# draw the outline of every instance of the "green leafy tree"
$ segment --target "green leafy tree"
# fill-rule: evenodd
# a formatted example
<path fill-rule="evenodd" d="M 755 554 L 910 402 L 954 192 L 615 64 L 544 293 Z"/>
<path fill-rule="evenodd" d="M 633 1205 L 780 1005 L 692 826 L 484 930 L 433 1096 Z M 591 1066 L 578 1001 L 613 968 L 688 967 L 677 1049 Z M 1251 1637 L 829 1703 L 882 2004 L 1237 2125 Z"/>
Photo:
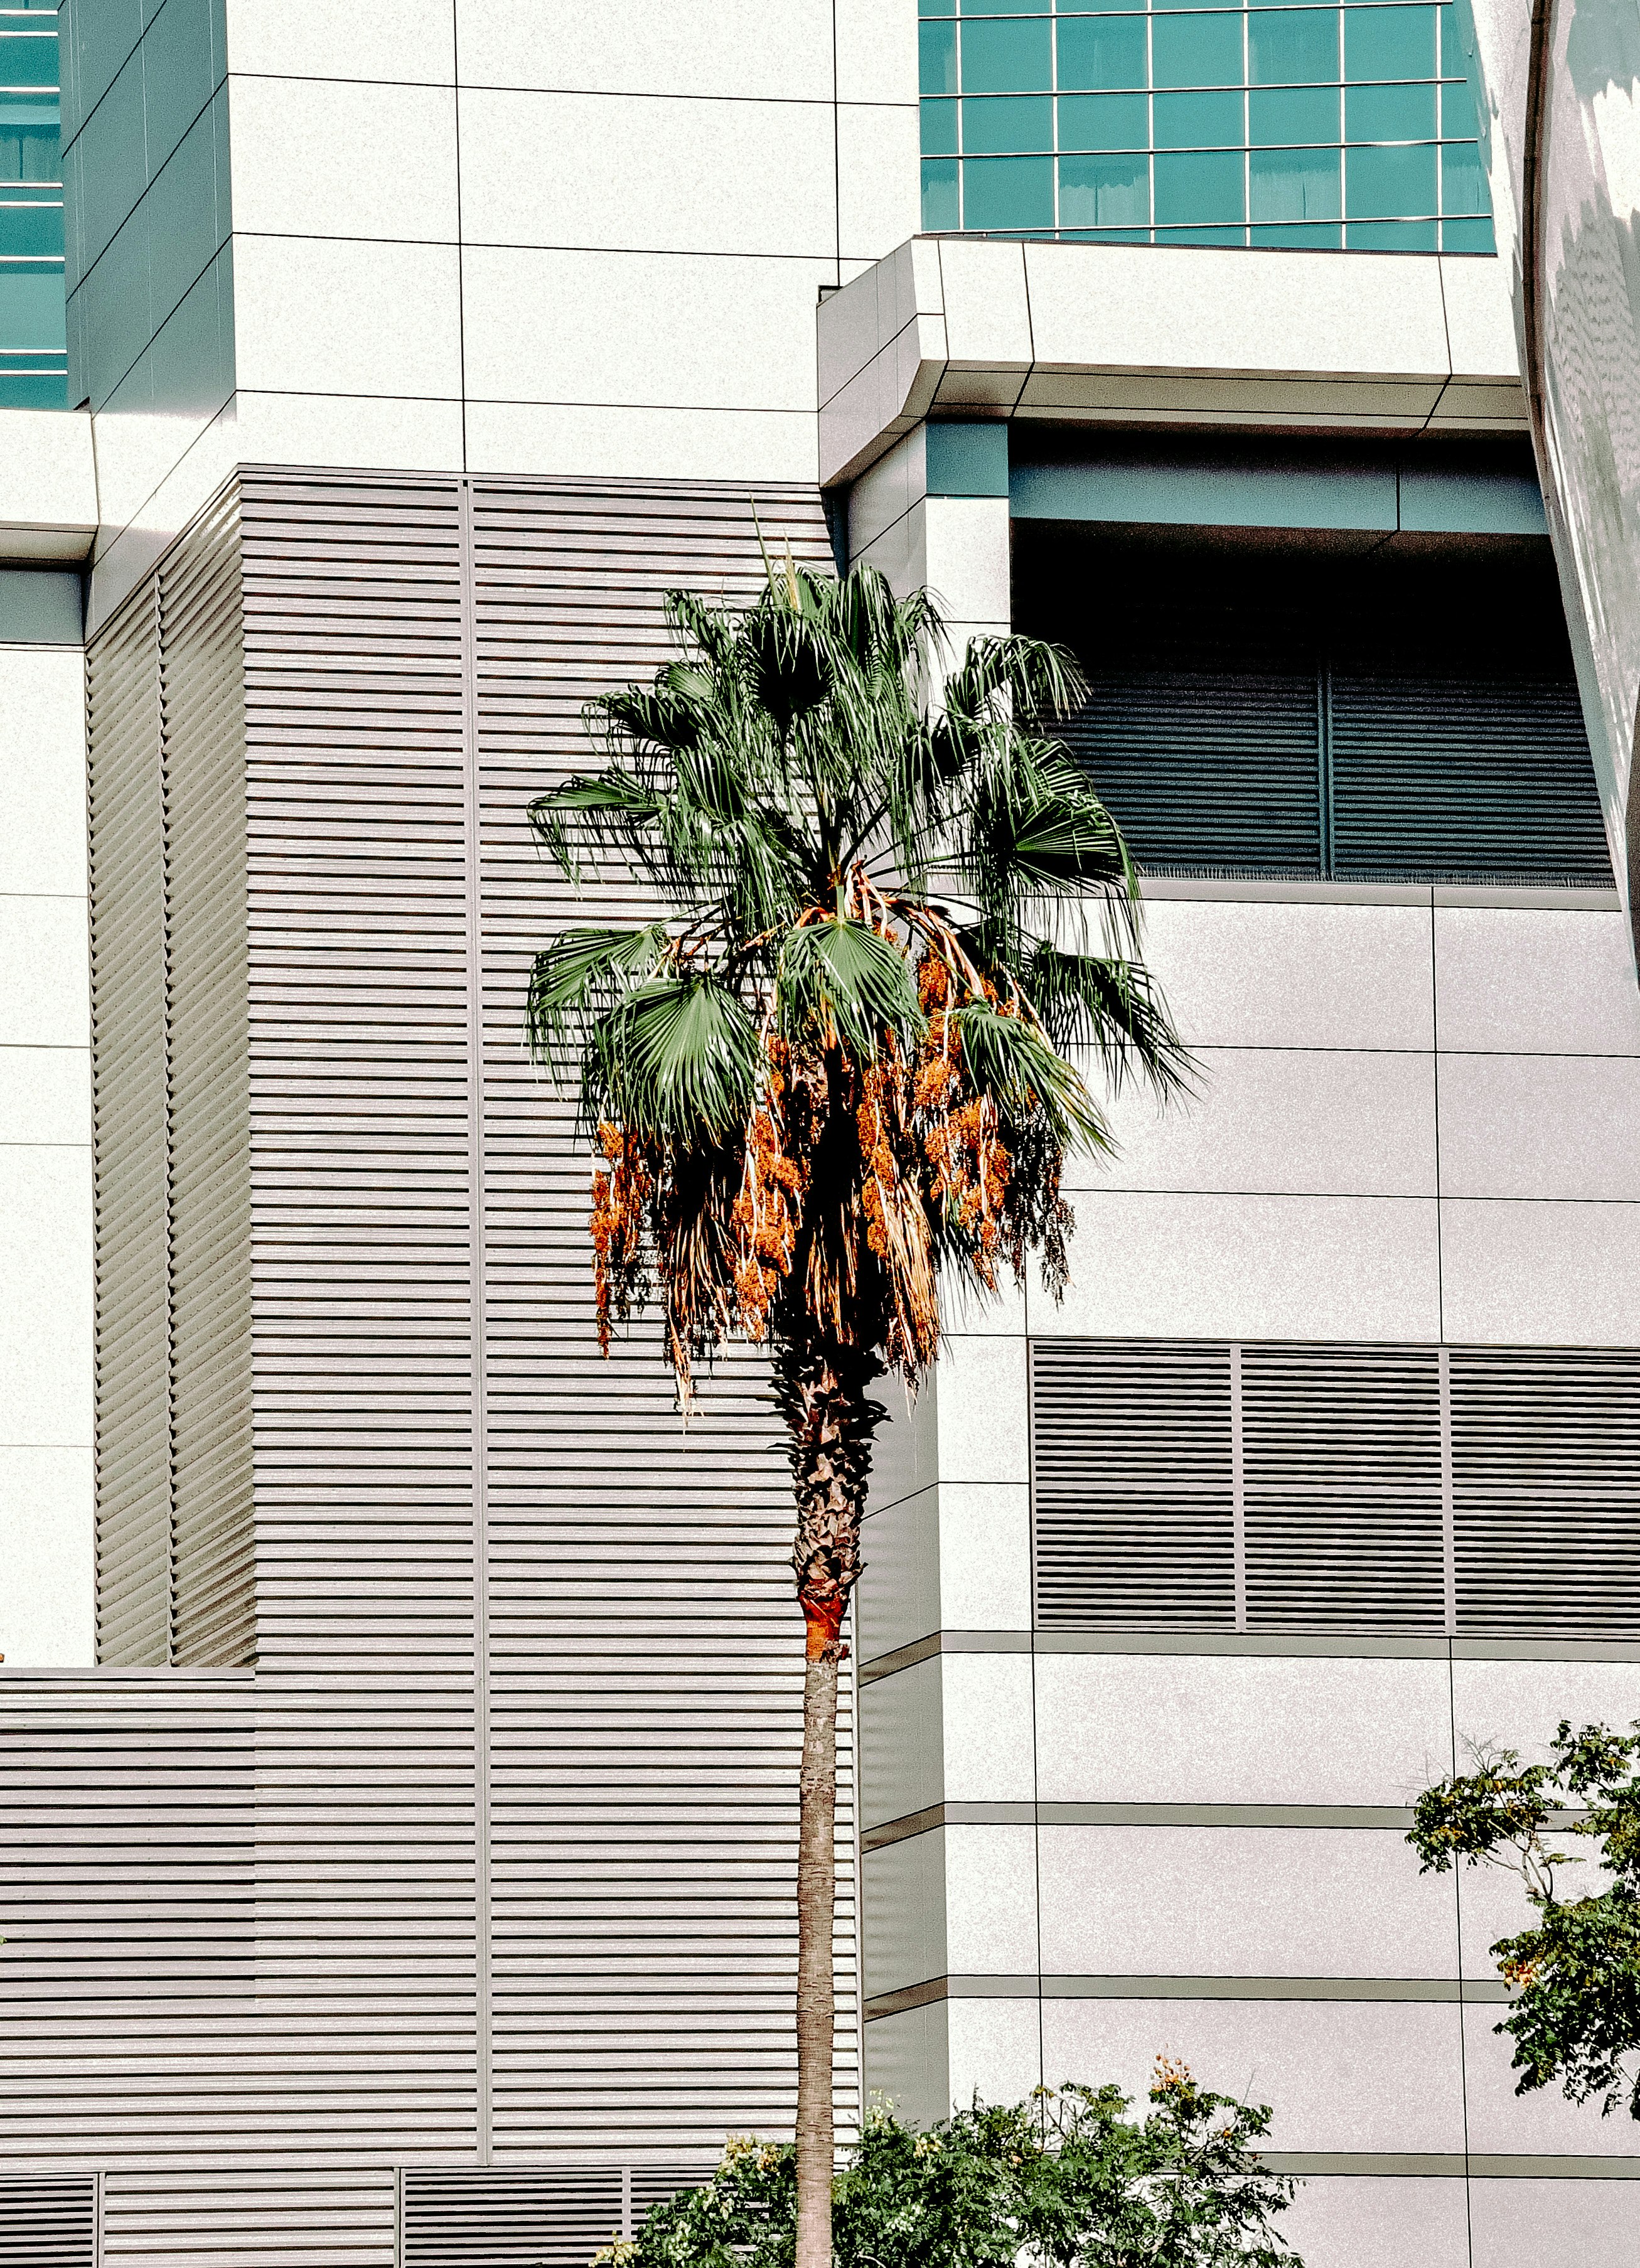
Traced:
<path fill-rule="evenodd" d="M 1256 2146 L 1269 2129 L 1269 2112 L 1197 2088 L 1187 2069 L 1166 2059 L 1158 2065 L 1147 2116 L 1129 2119 L 1130 2101 L 1114 2086 L 1043 2090 L 1015 2107 L 974 2105 L 921 2133 L 881 2108 L 871 2111 L 834 2191 L 834 2239 L 838 2268 L 1302 2268 L 1271 2223 L 1290 2204 L 1295 2183 L 1261 2166 Z M 607 2268 L 793 2268 L 798 2223 L 796 2152 L 792 2146 L 733 2138 L 714 2178 L 651 2211 L 635 2240 L 614 2244 L 596 2257 Z"/>
<path fill-rule="evenodd" d="M 608 762 L 541 798 L 531 813 L 540 839 L 570 877 L 620 860 L 658 911 L 632 926 L 567 928 L 544 946 L 532 969 L 527 1029 L 537 1060 L 577 1086 L 600 1156 L 591 1215 L 601 1336 L 653 1296 L 683 1398 L 695 1365 L 734 1334 L 769 1345 L 797 1498 L 793 1573 L 808 1632 L 798 1861 L 798 2146 L 801 2268 L 829 2264 L 836 1704 L 841 1623 L 861 1567 L 860 1531 L 874 1432 L 886 1412 L 870 1388 L 890 1370 L 915 1388 L 938 1349 L 943 1285 L 988 1293 L 1036 1251 L 1050 1288 L 1063 1285 L 1071 1218 L 1059 1187 L 1066 1152 L 1108 1148 L 1107 1123 L 1077 1061 L 1172 1090 L 1186 1062 L 1164 1005 L 1136 955 L 1140 906 L 1128 851 L 1084 771 L 1038 719 L 1064 710 L 1081 690 L 1069 656 L 1024 637 L 975 640 L 930 704 L 942 626 L 927 595 L 898 601 L 878 573 L 814 577 L 787 564 L 739 616 L 680 591 L 666 600 L 679 656 L 645 685 L 599 698 L 588 712 Z"/>
<path fill-rule="evenodd" d="M 1477 1751 L 1475 1772 L 1440 1782 L 1418 1798 L 1408 1838 L 1427 1871 L 1444 1873 L 1456 1863 L 1497 1865 L 1519 1874 L 1537 1918 L 1531 1926 L 1489 1948 L 1515 1999 L 1497 2031 L 1512 2036 L 1519 2095 L 1557 2082 L 1573 2103 L 1600 2095 L 1604 2116 L 1626 2098 L 1631 2117 L 1640 2118 L 1640 2075 L 1625 2069 L 1625 2060 L 1640 2048 L 1640 1720 L 1626 1734 L 1592 1724 L 1577 1732 L 1563 1719 L 1546 1764 L 1526 1764 L 1509 1748 Z M 1561 1870 L 1583 1864 L 1590 1855 L 1605 1874 L 1604 1886 L 1566 1896 Z M 1575 1839 L 1594 1847 L 1582 1853 L 1562 1847 Z"/>

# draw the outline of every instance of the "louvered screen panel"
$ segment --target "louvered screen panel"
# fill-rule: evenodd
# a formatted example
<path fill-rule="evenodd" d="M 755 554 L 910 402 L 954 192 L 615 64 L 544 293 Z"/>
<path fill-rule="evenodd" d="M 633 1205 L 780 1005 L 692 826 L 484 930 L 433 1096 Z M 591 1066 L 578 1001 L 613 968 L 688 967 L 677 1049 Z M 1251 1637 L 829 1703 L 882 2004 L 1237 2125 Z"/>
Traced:
<path fill-rule="evenodd" d="M 1252 1631 L 1336 1630 L 1441 1632 L 1445 1610 L 1438 1357 L 1435 1349 L 1248 1344 L 1240 1355 L 1247 1624 Z"/>
<path fill-rule="evenodd" d="M 119 1666 L 163 1664 L 169 1656 L 170 1521 L 168 1412 L 167 1092 L 163 824 L 159 754 L 158 631 L 152 590 L 145 586 L 88 654 L 89 836 L 96 1277 L 97 1615 L 99 1660 Z"/>
<path fill-rule="evenodd" d="M 1038 1620 L 1046 1628 L 1230 1630 L 1235 1626 L 1235 1596 L 1230 1350 L 1223 1344 L 1058 1341 L 1033 1341 L 1030 1364 Z"/>
<path fill-rule="evenodd" d="M 560 2146 L 578 2132 L 597 2147 L 717 2152 L 727 2130 L 776 2131 L 794 2110 L 795 1865 L 803 1647 L 788 1561 L 793 1509 L 761 1360 L 735 1351 L 707 1378 L 686 1436 L 651 1324 L 602 1362 L 596 1348 L 587 1224 L 589 1160 L 566 1100 L 552 1096 L 524 1061 L 518 1036 L 529 955 L 561 922 L 618 919 L 645 911 L 619 873 L 577 898 L 538 854 L 525 824 L 528 800 L 570 770 L 599 762 L 580 719 L 589 696 L 649 675 L 670 653 L 661 597 L 674 584 L 734 602 L 754 598 L 763 579 L 758 523 L 771 555 L 827 563 L 826 531 L 813 491 L 482 482 L 474 485 L 485 970 L 485 1141 L 496 1915 L 496 2147 L 516 2154 Z M 839 2112 L 847 2122 L 857 2091 L 850 1730 L 845 1723 L 839 1828 Z"/>
<path fill-rule="evenodd" d="M 250 1211 L 246 905 L 246 805 L 237 501 L 230 491 L 169 555 L 158 571 L 166 836 L 171 1152 L 169 1189 L 173 1319 L 173 1659 L 193 1667 L 247 1664 L 254 1656 L 254 1577 L 250 1428 Z"/>
<path fill-rule="evenodd" d="M 263 2004 L 277 2013 L 278 2053 L 303 2084 L 279 2115 L 283 2148 L 321 2161 L 390 2147 L 398 2160 L 477 2149 L 481 1866 L 477 1838 L 474 1371 L 460 517 L 453 479 L 244 471 L 239 482 L 244 608 L 259 1698 L 258 1961 Z"/>
<path fill-rule="evenodd" d="M 94 2179 L 91 2176 L 67 2179 L 34 2179 L 0 2171 L 0 2268 L 97 2268 Z"/>
<path fill-rule="evenodd" d="M 1097 673 L 1088 704 L 1057 730 L 1086 765 L 1139 865 L 1149 872 L 1213 871 L 1313 877 L 1320 873 L 1318 681 L 1313 669 L 1304 674 L 1207 673 L 1186 663 L 1171 672 Z"/>
<path fill-rule="evenodd" d="M 1624 1350 L 1454 1349 L 1450 1355 L 1458 1630 L 1462 1635 L 1640 1638 L 1640 1354 Z"/>
<path fill-rule="evenodd" d="M 1612 869 L 1577 688 L 1571 681 L 1339 674 L 1330 680 L 1335 873 L 1347 878 L 1541 880 L 1610 887 Z"/>
<path fill-rule="evenodd" d="M 254 1735 L 247 1674 L 101 1670 L 93 1679 L 6 1670 L 0 1677 L 5 1733 L 0 1742 L 0 2017 L 7 2071 L 0 2098 L 0 2161 L 80 2175 L 88 2162 L 118 2172 L 160 2158 L 209 2167 L 225 2147 L 241 2147 L 246 2096 L 259 2091 L 252 1939 Z"/>
<path fill-rule="evenodd" d="M 593 2253 L 621 2235 L 624 2205 L 622 2173 L 619 2166 L 584 2169 L 556 2168 L 407 2172 L 403 2180 L 402 2268 L 586 2268 Z"/>

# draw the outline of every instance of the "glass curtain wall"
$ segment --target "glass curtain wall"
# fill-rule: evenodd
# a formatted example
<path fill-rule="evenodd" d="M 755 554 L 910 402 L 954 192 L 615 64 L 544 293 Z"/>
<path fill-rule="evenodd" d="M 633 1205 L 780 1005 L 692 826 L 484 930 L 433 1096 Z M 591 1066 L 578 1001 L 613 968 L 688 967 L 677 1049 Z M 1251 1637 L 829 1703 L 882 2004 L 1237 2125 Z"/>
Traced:
<path fill-rule="evenodd" d="M 1330 7 L 1144 5 L 1020 13 L 982 0 L 922 0 L 921 45 L 923 228 L 1082 240 L 1489 254 L 1494 248 L 1489 198 L 1453 6 L 1377 0 Z"/>
<path fill-rule="evenodd" d="M 13 0 L 0 11 L 0 407 L 63 408 L 66 401 L 65 293 L 57 22 L 56 8 Z"/>

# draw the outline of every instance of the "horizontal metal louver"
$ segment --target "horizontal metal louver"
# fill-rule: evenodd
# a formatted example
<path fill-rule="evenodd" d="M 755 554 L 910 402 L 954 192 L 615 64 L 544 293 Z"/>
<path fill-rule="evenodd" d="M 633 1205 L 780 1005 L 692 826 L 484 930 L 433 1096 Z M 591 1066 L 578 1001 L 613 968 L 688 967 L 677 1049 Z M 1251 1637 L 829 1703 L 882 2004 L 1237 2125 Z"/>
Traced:
<path fill-rule="evenodd" d="M 1451 1355 L 1457 1629 L 1475 1637 L 1548 1634 L 1640 1639 L 1640 1353 L 1629 1351 L 1467 1349 Z"/>
<path fill-rule="evenodd" d="M 1247 1624 L 1253 1631 L 1295 1628 L 1440 1631 L 1445 1612 L 1438 1354 L 1434 1348 L 1249 1344 L 1240 1353 Z"/>
<path fill-rule="evenodd" d="M 1570 884 L 1610 885 L 1609 856 L 1577 693 L 1572 681 L 1333 675 L 1329 678 L 1333 870 L 1340 877 L 1563 881 Z"/>
<path fill-rule="evenodd" d="M 1090 704 L 1061 725 L 1062 735 L 1085 763 L 1139 865 L 1151 872 L 1210 867 L 1304 877 L 1320 873 L 1320 832 L 1318 771 L 1318 688 L 1315 674 L 1233 674 L 1181 670 L 1100 675 Z"/>
<path fill-rule="evenodd" d="M 1015 603 L 1018 626 L 1068 641 L 1083 661 L 1089 697 L 1056 728 L 1086 764 L 1143 869 L 1175 872 L 1410 881 L 1484 880 L 1608 886 L 1611 879 L 1604 828 L 1557 593 L 1545 557 L 1445 563 L 1390 555 L 1373 562 L 1313 556 L 1302 561 L 1184 546 L 1045 553 L 1027 541 Z"/>
<path fill-rule="evenodd" d="M 1040 1341 L 1032 1345 L 1031 1374 L 1038 1616 L 1043 1627 L 1232 1629 L 1235 1617 L 1230 1350 L 1222 1344 Z"/>
<path fill-rule="evenodd" d="M 47 2179 L 0 2174 L 0 2268 L 96 2268 L 96 2198 L 94 2176 Z"/>
<path fill-rule="evenodd" d="M 585 2268 L 595 2251 L 621 2235 L 627 2207 L 621 2168 L 601 2167 L 408 2171 L 404 2175 L 402 2268 Z"/>
<path fill-rule="evenodd" d="M 1037 1341 L 1031 1349 L 1033 1457 L 1038 1622 L 1045 1628 L 1227 1629 L 1640 1640 L 1640 1353 L 1629 1351 Z"/>

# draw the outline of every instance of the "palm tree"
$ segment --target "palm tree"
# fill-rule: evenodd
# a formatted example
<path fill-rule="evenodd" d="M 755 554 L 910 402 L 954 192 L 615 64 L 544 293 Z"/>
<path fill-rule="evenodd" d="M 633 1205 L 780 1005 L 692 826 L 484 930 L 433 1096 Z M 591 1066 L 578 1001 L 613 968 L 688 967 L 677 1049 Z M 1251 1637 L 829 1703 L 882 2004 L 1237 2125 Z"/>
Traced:
<path fill-rule="evenodd" d="M 666 600 L 680 653 L 651 683 L 598 698 L 586 715 L 609 760 L 531 806 L 537 837 L 574 880 L 592 859 L 621 858 L 662 913 L 636 926 L 564 929 L 535 958 L 528 997 L 528 1039 L 543 1067 L 578 1079 L 585 1123 L 598 1145 L 591 1224 L 600 1341 L 652 1297 L 685 1406 L 695 1366 L 735 1333 L 769 1346 L 798 1506 L 793 1570 L 807 1634 L 798 1868 L 798 2268 L 830 2268 L 835 1742 L 841 1624 L 861 1567 L 861 1526 L 874 1432 L 886 1413 L 870 1389 L 890 1372 L 915 1391 L 938 1350 L 941 1282 L 987 1293 L 1035 1251 L 1050 1291 L 1063 1288 L 1071 1217 L 1059 1187 L 1066 1152 L 1108 1149 L 1108 1123 L 1069 1051 L 1090 1052 L 1112 1084 L 1138 1074 L 1165 1094 L 1183 1078 L 1185 1054 L 1136 952 L 1139 909 L 1134 873 L 1118 829 L 1065 748 L 1038 726 L 1083 692 L 1069 655 L 1024 637 L 974 640 L 931 709 L 925 699 L 944 628 L 927 594 L 899 601 L 874 570 L 816 578 L 787 562 L 739 617 L 681 591 Z"/>

